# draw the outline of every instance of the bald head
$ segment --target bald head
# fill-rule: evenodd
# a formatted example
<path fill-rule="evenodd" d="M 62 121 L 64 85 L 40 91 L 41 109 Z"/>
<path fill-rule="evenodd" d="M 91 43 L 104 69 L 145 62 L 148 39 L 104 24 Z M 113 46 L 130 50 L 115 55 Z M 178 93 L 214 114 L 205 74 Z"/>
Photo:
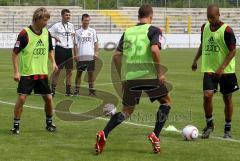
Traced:
<path fill-rule="evenodd" d="M 209 5 L 207 9 L 207 16 L 208 20 L 211 25 L 216 25 L 220 22 L 219 18 L 220 16 L 219 7 L 216 5 Z"/>
<path fill-rule="evenodd" d="M 209 5 L 207 8 L 207 12 L 211 12 L 209 11 L 214 12 L 212 11 L 219 13 L 219 7 L 216 5 Z"/>

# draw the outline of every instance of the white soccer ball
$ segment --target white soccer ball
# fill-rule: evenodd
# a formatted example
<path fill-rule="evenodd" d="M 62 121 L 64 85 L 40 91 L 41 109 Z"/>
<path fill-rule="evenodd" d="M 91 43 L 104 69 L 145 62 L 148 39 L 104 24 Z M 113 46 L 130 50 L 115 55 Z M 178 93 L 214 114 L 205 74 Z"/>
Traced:
<path fill-rule="evenodd" d="M 199 134 L 198 130 L 195 126 L 191 125 L 188 125 L 184 127 L 182 133 L 183 136 L 185 140 L 189 141 L 192 140 L 197 139 Z"/>
<path fill-rule="evenodd" d="M 103 114 L 106 116 L 111 116 L 115 114 L 117 110 L 114 104 L 108 103 L 109 104 L 105 104 L 103 108 Z"/>

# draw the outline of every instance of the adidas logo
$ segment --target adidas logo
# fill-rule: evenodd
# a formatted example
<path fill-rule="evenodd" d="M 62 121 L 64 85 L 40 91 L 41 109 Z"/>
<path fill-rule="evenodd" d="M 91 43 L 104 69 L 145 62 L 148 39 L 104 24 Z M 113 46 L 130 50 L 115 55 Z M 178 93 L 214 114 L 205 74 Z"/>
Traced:
<path fill-rule="evenodd" d="M 211 36 L 208 41 L 210 43 L 214 42 L 214 40 L 212 36 Z"/>
<path fill-rule="evenodd" d="M 39 46 L 44 46 L 44 45 L 41 39 L 37 42 L 36 46 L 38 47 Z"/>

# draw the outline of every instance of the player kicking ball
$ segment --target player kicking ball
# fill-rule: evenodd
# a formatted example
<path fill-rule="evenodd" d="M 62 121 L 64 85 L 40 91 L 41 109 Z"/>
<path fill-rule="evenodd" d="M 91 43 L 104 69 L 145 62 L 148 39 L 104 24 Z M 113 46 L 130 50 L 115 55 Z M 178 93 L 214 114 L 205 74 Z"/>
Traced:
<path fill-rule="evenodd" d="M 164 76 L 160 68 L 160 51 L 161 45 L 159 41 L 162 34 L 159 28 L 155 27 L 151 25 L 153 14 L 153 8 L 149 5 L 142 5 L 139 9 L 138 13 L 139 23 L 135 26 L 128 28 L 122 36 L 119 43 L 117 50 L 113 58 L 115 64 L 118 72 L 121 76 L 123 87 L 123 99 L 122 97 L 123 107 L 122 112 L 119 112 L 113 115 L 103 130 L 98 132 L 95 147 L 96 154 L 100 154 L 103 150 L 106 143 L 108 136 L 111 131 L 125 120 L 129 118 L 135 109 L 135 105 L 139 103 L 139 100 L 143 91 L 145 91 L 149 97 L 152 102 L 156 100 L 160 102 L 160 106 L 157 114 L 157 118 L 154 130 L 148 136 L 153 148 L 154 153 L 160 153 L 160 141 L 159 136 L 162 129 L 168 116 L 170 109 L 170 98 L 168 94 L 168 90 L 164 84 Z"/>

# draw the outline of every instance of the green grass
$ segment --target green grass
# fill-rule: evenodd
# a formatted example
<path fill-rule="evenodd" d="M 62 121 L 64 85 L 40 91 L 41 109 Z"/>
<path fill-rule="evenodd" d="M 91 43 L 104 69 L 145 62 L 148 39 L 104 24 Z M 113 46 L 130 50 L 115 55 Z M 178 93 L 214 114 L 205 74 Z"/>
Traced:
<path fill-rule="evenodd" d="M 199 161 L 235 161 L 239 160 L 240 153 L 239 151 L 240 143 L 212 138 L 207 140 L 183 141 L 181 134 L 173 132 L 169 132 L 163 131 L 161 135 L 161 143 L 162 153 L 158 155 L 152 154 L 151 146 L 146 138 L 153 128 L 149 127 L 144 127 L 126 124 L 122 124 L 112 132 L 108 139 L 104 153 L 98 156 L 94 155 L 93 146 L 95 142 L 95 133 L 106 125 L 106 120 L 97 119 L 86 121 L 64 121 L 55 116 L 54 119 L 58 129 L 57 133 L 49 133 L 45 131 L 45 119 L 43 110 L 24 107 L 24 111 L 21 120 L 21 132 L 19 136 L 14 136 L 10 135 L 9 130 L 12 126 L 12 116 L 14 106 L 0 103 L 0 161 L 94 161 L 92 160 L 104 161 L 112 160 L 117 161 L 152 161 L 150 160 L 173 161 L 192 160 Z M 193 73 L 190 68 L 196 49 L 169 49 L 162 52 L 162 63 L 169 69 L 166 75 L 167 79 L 174 87 L 171 93 L 172 101 L 172 110 L 166 125 L 172 125 L 181 130 L 186 124 L 193 124 L 200 130 L 204 127 L 205 122 L 202 104 L 202 74 L 198 71 Z M 4 101 L 14 103 L 17 96 L 16 91 L 17 83 L 12 80 L 11 50 L 1 50 L 0 69 L 0 101 Z M 129 121 L 139 124 L 153 126 L 155 114 L 159 106 L 156 102 L 152 104 L 147 98 L 143 98 L 137 107 L 135 113 Z M 222 137 L 224 123 L 223 104 L 221 96 L 218 92 L 214 98 L 214 118 L 216 128 L 213 134 L 216 137 Z M 89 110 L 100 104 L 101 100 L 90 98 L 85 96 L 77 98 L 69 98 L 75 102 L 70 110 L 73 112 L 81 112 Z M 95 84 L 111 83 L 110 69 L 110 65 L 112 53 L 101 51 L 101 57 L 105 63 Z M 240 140 L 239 116 L 240 112 L 240 96 L 238 91 L 233 96 L 234 106 L 234 112 L 232 126 L 233 139 Z M 29 96 L 26 105 L 43 107 L 43 100 L 38 96 Z M 107 85 L 97 86 L 97 89 L 116 94 L 111 84 Z M 54 99 L 54 105 L 67 98 L 62 95 L 58 93 Z M 236 72 L 239 79 L 240 68 L 237 62 L 237 68 Z M 117 110 L 122 108 L 120 103 Z M 236 59 L 239 60 L 238 54 Z"/>

